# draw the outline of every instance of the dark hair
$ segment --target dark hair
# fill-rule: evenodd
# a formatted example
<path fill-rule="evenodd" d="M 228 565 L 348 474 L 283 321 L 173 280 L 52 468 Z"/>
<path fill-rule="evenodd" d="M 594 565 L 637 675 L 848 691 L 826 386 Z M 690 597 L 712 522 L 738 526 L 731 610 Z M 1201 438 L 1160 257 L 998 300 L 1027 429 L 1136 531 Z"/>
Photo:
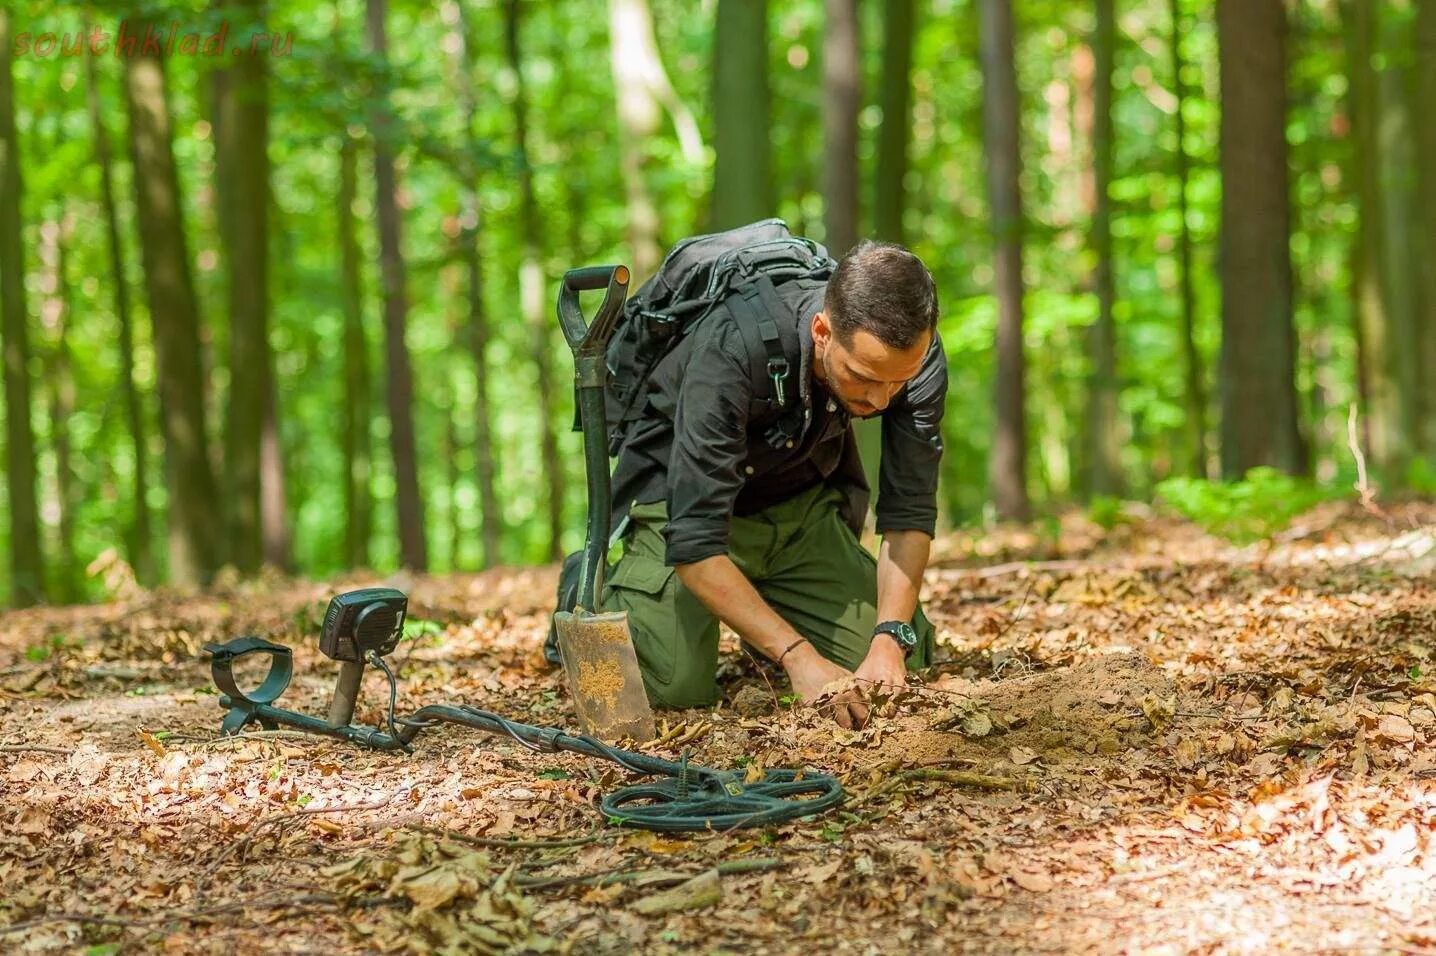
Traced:
<path fill-rule="evenodd" d="M 906 349 L 912 347 L 924 333 L 935 330 L 938 314 L 938 304 L 934 280 L 920 259 L 907 249 L 897 244 L 863 240 L 842 258 L 825 289 L 824 309 L 839 341 L 847 346 L 856 330 L 863 328 L 889 348 Z"/>

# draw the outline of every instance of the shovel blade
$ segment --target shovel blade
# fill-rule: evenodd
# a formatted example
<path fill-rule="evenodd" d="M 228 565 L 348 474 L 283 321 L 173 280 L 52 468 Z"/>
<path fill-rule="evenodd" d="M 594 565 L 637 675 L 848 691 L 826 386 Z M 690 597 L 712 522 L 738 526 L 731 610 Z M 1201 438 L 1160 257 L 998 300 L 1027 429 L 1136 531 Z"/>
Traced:
<path fill-rule="evenodd" d="M 593 614 L 580 610 L 573 613 L 559 612 L 554 615 L 566 679 L 582 731 L 607 742 L 626 737 L 639 741 L 651 740 L 655 735 L 654 717 L 644 689 L 626 612 L 604 612 Z"/>

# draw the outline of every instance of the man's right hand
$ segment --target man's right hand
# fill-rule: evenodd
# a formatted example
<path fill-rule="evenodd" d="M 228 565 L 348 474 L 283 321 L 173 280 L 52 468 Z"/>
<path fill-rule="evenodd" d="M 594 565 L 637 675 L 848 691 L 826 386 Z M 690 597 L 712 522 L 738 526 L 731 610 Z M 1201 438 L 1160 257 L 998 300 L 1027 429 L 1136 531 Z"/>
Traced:
<path fill-rule="evenodd" d="M 783 662 L 795 693 L 809 704 L 816 702 L 833 684 L 846 682 L 852 685 L 853 673 L 823 657 L 809 642 L 804 642 L 789 653 Z M 856 686 L 850 686 L 835 693 L 829 702 L 834 708 L 833 716 L 839 725 L 846 729 L 860 728 L 867 723 L 868 710 Z"/>

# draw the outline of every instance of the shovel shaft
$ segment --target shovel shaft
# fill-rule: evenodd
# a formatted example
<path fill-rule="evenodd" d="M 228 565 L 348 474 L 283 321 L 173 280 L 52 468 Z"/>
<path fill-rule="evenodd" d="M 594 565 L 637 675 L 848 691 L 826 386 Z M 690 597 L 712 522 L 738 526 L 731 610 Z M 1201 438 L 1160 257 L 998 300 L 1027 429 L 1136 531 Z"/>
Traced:
<path fill-rule="evenodd" d="M 630 275 L 626 265 L 577 268 L 564 275 L 557 308 L 559 322 L 575 358 L 575 390 L 583 437 L 588 505 L 588 521 L 578 597 L 578 607 L 595 612 L 601 602 L 608 536 L 611 524 L 611 488 L 607 450 L 605 389 L 607 382 L 606 356 L 608 343 L 621 315 Z M 591 322 L 585 320 L 578 301 L 578 292 L 605 289 L 606 293 Z"/>

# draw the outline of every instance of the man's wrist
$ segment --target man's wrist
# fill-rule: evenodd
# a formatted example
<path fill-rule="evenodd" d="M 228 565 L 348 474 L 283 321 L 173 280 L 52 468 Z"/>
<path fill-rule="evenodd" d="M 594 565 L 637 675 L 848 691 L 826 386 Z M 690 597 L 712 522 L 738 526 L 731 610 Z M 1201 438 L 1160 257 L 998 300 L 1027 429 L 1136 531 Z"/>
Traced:
<path fill-rule="evenodd" d="M 869 651 L 869 656 L 876 656 L 880 659 L 888 659 L 905 663 L 907 655 L 905 649 L 895 636 L 886 632 L 879 632 L 874 635 Z"/>
<path fill-rule="evenodd" d="M 782 655 L 779 662 L 787 672 L 791 673 L 795 666 L 801 666 L 808 660 L 810 655 L 817 653 L 815 648 L 806 638 L 802 638 L 786 652 Z"/>

